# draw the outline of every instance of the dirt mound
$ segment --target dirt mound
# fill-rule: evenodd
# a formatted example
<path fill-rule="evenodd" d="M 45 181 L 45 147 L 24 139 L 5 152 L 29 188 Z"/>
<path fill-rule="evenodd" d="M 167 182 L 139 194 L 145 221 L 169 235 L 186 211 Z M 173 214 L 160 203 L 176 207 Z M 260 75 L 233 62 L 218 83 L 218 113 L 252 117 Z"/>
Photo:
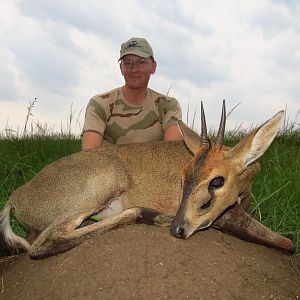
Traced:
<path fill-rule="evenodd" d="M 0 287 L 0 299 L 182 299 L 300 299 L 300 277 L 295 268 L 300 270 L 300 257 L 291 257 L 261 246 L 245 242 L 212 229 L 200 232 L 185 241 L 173 238 L 169 233 L 168 229 L 144 225 L 131 225 L 113 231 L 85 242 L 81 245 L 65 253 L 39 261 L 30 260 L 25 254 L 13 261 L 0 263 L 1 280 Z"/>

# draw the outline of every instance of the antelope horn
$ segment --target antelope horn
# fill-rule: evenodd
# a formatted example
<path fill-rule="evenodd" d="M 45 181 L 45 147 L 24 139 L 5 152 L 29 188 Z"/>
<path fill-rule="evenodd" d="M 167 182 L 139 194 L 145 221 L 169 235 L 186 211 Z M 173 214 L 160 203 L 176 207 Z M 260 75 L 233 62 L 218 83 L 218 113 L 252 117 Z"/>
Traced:
<path fill-rule="evenodd" d="M 225 100 L 223 100 L 222 112 L 220 124 L 217 136 L 216 142 L 217 146 L 218 144 L 221 148 L 223 145 L 225 131 L 226 115 Z"/>
<path fill-rule="evenodd" d="M 200 136 L 201 140 L 201 144 L 204 145 L 209 145 L 209 140 L 207 134 L 207 128 L 205 114 L 203 106 L 203 102 L 201 100 L 201 138 Z"/>

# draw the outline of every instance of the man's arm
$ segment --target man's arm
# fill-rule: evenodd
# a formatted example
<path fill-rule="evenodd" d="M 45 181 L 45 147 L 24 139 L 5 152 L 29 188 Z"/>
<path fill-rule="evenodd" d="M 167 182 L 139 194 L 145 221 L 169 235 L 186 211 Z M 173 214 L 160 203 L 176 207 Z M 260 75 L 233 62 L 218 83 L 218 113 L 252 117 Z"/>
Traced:
<path fill-rule="evenodd" d="M 83 133 L 82 140 L 82 151 L 85 151 L 93 149 L 99 148 L 102 146 L 103 138 L 101 134 L 93 131 L 87 131 Z"/>
<path fill-rule="evenodd" d="M 164 140 L 178 140 L 182 139 L 182 135 L 180 130 L 179 125 L 171 125 L 164 133 Z"/>

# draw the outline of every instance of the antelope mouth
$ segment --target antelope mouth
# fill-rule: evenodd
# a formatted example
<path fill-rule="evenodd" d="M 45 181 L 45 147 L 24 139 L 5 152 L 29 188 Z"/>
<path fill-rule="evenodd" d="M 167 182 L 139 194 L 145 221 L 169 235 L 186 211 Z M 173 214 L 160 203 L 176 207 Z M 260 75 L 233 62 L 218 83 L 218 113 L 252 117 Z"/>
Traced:
<path fill-rule="evenodd" d="M 211 224 L 212 223 L 211 220 L 207 220 L 205 221 L 199 226 L 198 226 L 197 230 L 203 229 L 209 227 Z"/>

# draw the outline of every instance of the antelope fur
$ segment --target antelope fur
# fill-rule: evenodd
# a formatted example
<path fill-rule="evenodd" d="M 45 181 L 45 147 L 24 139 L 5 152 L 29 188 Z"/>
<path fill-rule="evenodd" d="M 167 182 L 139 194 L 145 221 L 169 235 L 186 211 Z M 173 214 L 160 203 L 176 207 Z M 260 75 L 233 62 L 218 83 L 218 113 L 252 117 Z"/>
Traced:
<path fill-rule="evenodd" d="M 258 158 L 266 151 L 281 126 L 284 113 L 280 112 L 260 127 L 249 134 L 232 148 L 224 147 L 223 143 L 225 123 L 225 105 L 216 143 L 208 141 L 204 112 L 202 106 L 202 131 L 200 137 L 183 123 L 179 122 L 185 140 L 179 141 L 167 141 L 108 146 L 85 152 L 79 152 L 63 158 L 45 167 L 31 180 L 13 192 L 0 215 L 2 234 L 10 248 L 24 248 L 32 258 L 42 258 L 63 252 L 81 243 L 84 239 L 102 234 L 119 226 L 140 221 L 161 226 L 170 226 L 171 234 L 177 237 L 187 238 L 198 230 L 212 225 L 216 228 L 247 240 L 254 241 L 287 252 L 293 252 L 293 245 L 290 240 L 270 230 L 252 218 L 245 210 L 249 207 L 252 180 L 259 172 Z M 23 226 L 31 232 L 31 238 L 27 240 L 16 235 L 12 230 L 10 224 L 11 210 Z M 208 190 L 209 183 L 216 175 L 225 177 L 224 186 L 212 192 Z M 98 214 L 104 219 L 100 222 L 87 225 L 90 215 Z M 204 206 L 212 199 L 209 207 L 202 210 L 198 208 Z M 178 237 L 178 232 L 184 230 L 184 234 Z"/>

